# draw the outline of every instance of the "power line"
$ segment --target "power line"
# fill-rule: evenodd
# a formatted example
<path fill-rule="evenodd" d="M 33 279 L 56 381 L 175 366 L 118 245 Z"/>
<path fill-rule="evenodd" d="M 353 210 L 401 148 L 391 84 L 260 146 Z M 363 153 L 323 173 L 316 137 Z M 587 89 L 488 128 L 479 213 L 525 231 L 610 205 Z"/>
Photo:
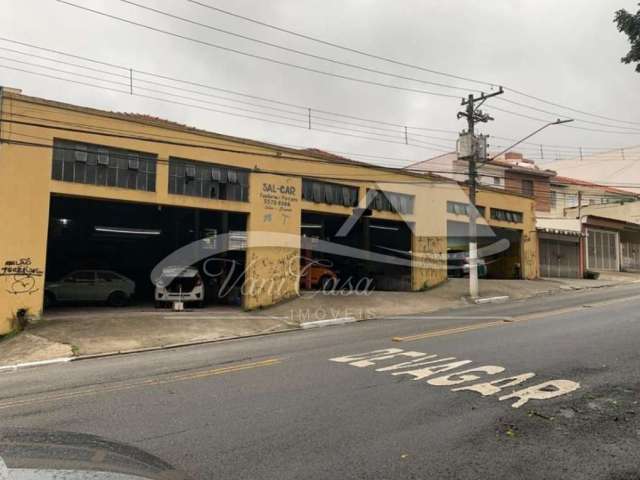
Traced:
<path fill-rule="evenodd" d="M 71 83 L 87 86 L 117 93 L 125 94 L 187 107 L 196 108 L 207 111 L 279 125 L 303 129 L 307 129 L 306 125 L 291 123 L 286 121 L 267 119 L 251 115 L 247 115 L 211 108 L 196 104 L 182 102 L 139 93 L 135 92 L 131 93 L 128 91 L 61 77 L 40 72 L 36 72 L 28 70 L 0 64 L 0 68 L 4 68 L 30 74 Z M 325 128 L 314 128 L 313 131 L 317 132 L 334 134 L 356 138 L 400 145 L 406 145 L 404 141 L 395 141 L 377 137 L 365 136 L 344 132 L 349 131 L 353 131 L 353 129 L 346 129 L 339 126 L 335 126 L 336 130 L 329 130 Z M 443 147 L 433 148 L 425 148 L 426 144 L 423 141 L 418 144 L 409 144 L 415 148 L 421 148 L 427 150 L 436 151 Z M 179 95 L 171 94 L 167 92 L 158 92 L 175 97 L 184 97 Z M 262 115 L 274 116 L 275 115 L 263 112 L 256 112 L 257 114 Z M 238 107 L 225 106 L 228 108 L 240 109 Z M 195 99 L 203 103 L 205 101 Z M 376 135 L 372 131 L 370 135 Z M 297 119 L 288 119 L 292 121 Z"/>
<path fill-rule="evenodd" d="M 268 28 L 285 33 L 321 44 L 364 56 L 401 66 L 423 71 L 432 74 L 465 81 L 494 88 L 500 84 L 494 82 L 490 82 L 453 74 L 379 55 L 325 40 L 278 26 L 227 10 L 216 7 L 208 3 L 196 0 L 186 0 L 192 3 L 226 15 L 230 16 Z M 625 124 L 640 125 L 640 122 L 635 122 L 608 117 L 588 112 L 543 99 L 514 88 L 504 86 L 504 89 L 521 96 L 529 98 L 548 105 L 593 117 Z"/>
<path fill-rule="evenodd" d="M 309 107 L 222 88 L 209 85 L 136 69 L 52 49 L 33 44 L 0 37 L 0 40 L 11 43 L 57 54 L 123 70 L 127 72 L 131 71 L 136 74 L 136 85 L 140 82 L 163 87 L 243 104 L 260 108 L 269 108 L 273 110 L 306 118 Z M 405 126 L 398 122 L 389 122 L 320 109 L 314 107 L 312 110 L 326 115 L 358 120 L 365 122 L 402 129 L 398 131 L 376 127 L 356 124 L 314 115 L 314 118 L 340 123 L 346 125 L 369 128 L 401 134 L 405 128 L 410 130 L 411 139 L 415 137 L 448 141 L 452 141 L 452 139 L 421 134 L 414 131 L 432 131 L 458 135 L 456 131 L 416 126 Z M 140 74 L 217 91 L 290 107 L 302 110 L 299 112 L 262 105 L 233 98 L 213 95 L 160 82 L 156 82 L 139 77 Z M 88 70 L 129 80 L 129 75 L 115 73 L 78 64 L 42 56 L 31 53 L 0 47 L 0 49 L 18 54 Z M 574 151 L 580 148 L 606 150 L 620 148 L 618 147 L 582 147 L 550 145 L 542 144 L 547 148 L 551 147 L 555 152 L 563 148 Z M 508 140 L 514 140 L 506 137 L 492 136 L 492 138 Z M 539 145 L 532 143 L 537 150 Z M 126 86 L 123 81 L 120 86 Z M 527 148 L 523 144 L 522 149 Z M 20 61 L 11 59 L 11 61 Z"/>
<path fill-rule="evenodd" d="M 231 36 L 281 50 L 343 66 L 369 72 L 400 79 L 412 81 L 439 87 L 457 90 L 464 92 L 469 91 L 467 89 L 453 85 L 430 81 L 413 77 L 409 77 L 375 69 L 368 67 L 338 60 L 331 58 L 303 51 L 271 42 L 258 39 L 247 35 L 241 34 L 200 22 L 157 9 L 128 0 L 118 0 L 121 2 L 177 20 L 208 29 Z M 479 90 L 473 90 L 479 92 Z"/>
<path fill-rule="evenodd" d="M 459 99 L 459 96 L 395 85 L 329 72 L 284 61 L 260 55 L 254 54 L 233 48 L 220 45 L 214 43 L 180 34 L 142 23 L 138 22 L 97 10 L 82 6 L 63 0 L 56 0 L 59 2 L 83 10 L 141 28 L 147 29 L 155 32 L 189 41 L 205 46 L 276 64 L 331 77 L 338 78 L 371 85 L 398 90 L 449 98 Z"/>

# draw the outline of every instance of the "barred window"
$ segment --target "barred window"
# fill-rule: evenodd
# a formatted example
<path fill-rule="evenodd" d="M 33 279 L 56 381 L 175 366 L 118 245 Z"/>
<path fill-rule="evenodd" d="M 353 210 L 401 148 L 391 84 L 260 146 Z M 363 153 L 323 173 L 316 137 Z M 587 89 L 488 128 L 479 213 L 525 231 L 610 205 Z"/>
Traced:
<path fill-rule="evenodd" d="M 147 191 L 155 191 L 157 157 L 153 154 L 60 139 L 54 139 L 52 170 L 52 179 L 69 182 L 124 188 Z"/>
<path fill-rule="evenodd" d="M 303 179 L 302 188 L 302 196 L 303 200 L 311 201 L 317 203 L 324 203 L 334 205 L 340 205 L 348 207 L 355 207 L 358 203 L 358 187 L 354 187 L 340 184 L 307 179 Z"/>
<path fill-rule="evenodd" d="M 193 196 L 215 199 L 239 201 L 248 201 L 249 177 L 249 170 L 242 169 L 215 164 L 171 157 L 169 161 L 169 193 L 173 194 Z"/>
<path fill-rule="evenodd" d="M 470 204 L 459 202 L 447 201 L 447 212 L 452 214 L 469 216 L 469 211 L 471 207 Z M 484 217 L 485 211 L 485 206 L 476 206 L 477 211 L 479 216 Z"/>
<path fill-rule="evenodd" d="M 381 211 L 386 211 L 405 214 L 412 214 L 414 209 L 414 196 L 400 193 L 377 190 L 368 190 L 367 194 L 368 198 L 367 204 L 370 208 Z"/>
<path fill-rule="evenodd" d="M 523 213 L 519 212 L 505 210 L 492 208 L 491 211 L 491 218 L 495 220 L 510 222 L 515 223 L 522 223 L 523 219 Z"/>

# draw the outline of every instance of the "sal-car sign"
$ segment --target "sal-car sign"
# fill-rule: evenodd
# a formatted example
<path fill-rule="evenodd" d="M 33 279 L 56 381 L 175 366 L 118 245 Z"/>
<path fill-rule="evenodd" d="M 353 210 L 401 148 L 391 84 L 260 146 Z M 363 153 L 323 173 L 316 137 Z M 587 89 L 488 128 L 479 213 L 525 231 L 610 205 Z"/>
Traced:
<path fill-rule="evenodd" d="M 580 383 L 561 379 L 547 381 L 527 386 L 521 385 L 535 377 L 535 373 L 530 372 L 509 376 L 499 375 L 506 371 L 505 367 L 494 365 L 471 366 L 472 360 L 459 360 L 454 357 L 446 357 L 415 351 L 405 351 L 396 347 L 334 358 L 329 361 L 348 364 L 357 368 L 375 367 L 376 372 L 386 372 L 395 376 L 404 375 L 412 377 L 415 381 L 424 380 L 428 385 L 450 387 L 453 392 L 472 391 L 484 396 L 496 395 L 506 389 L 518 386 L 518 388 L 497 397 L 499 401 L 515 400 L 511 406 L 517 409 L 531 400 L 544 400 L 567 394 L 580 388 Z"/>

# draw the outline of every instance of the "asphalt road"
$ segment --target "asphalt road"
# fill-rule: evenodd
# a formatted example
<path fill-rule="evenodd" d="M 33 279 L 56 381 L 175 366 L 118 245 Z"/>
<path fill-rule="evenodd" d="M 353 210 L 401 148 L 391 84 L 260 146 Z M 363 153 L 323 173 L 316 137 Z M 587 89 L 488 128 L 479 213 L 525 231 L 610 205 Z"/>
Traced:
<path fill-rule="evenodd" d="M 374 320 L 357 324 L 267 336 L 173 350 L 91 360 L 0 374 L 0 425 L 91 433 L 139 447 L 169 462 L 198 479 L 500 479 L 537 478 L 640 479 L 640 286 L 633 285 L 551 296 L 498 305 L 477 306 L 416 317 Z M 578 388 L 550 399 L 530 399 L 516 409 L 525 388 L 561 379 Z M 485 396 L 475 391 L 453 389 L 532 372 L 535 377 Z M 331 359 L 388 348 L 402 349 L 392 358 L 373 360 L 369 366 Z M 462 379 L 448 374 L 487 365 L 495 367 L 493 373 L 475 371 L 477 378 L 453 386 L 429 384 L 429 380 L 453 381 Z M 471 363 L 416 380 L 422 369 L 467 360 Z M 378 371 L 401 362 L 435 361 L 439 362 Z M 528 392 L 534 396 L 553 395 L 555 386 Z M 426 360 L 401 354 L 408 350 L 435 356 Z M 516 390 L 520 396 L 498 400 Z"/>

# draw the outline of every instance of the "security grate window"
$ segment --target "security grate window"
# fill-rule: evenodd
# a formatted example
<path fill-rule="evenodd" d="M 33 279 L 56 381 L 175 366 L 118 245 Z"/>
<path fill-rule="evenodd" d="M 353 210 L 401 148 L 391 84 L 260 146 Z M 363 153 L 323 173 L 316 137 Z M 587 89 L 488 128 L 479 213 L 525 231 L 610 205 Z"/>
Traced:
<path fill-rule="evenodd" d="M 176 158 L 171 157 L 169 163 L 169 193 L 173 194 L 193 196 L 216 199 L 248 202 L 249 178 L 249 171 L 241 169 L 208 163 Z"/>
<path fill-rule="evenodd" d="M 358 187 L 354 187 L 340 184 L 318 181 L 307 179 L 303 179 L 302 188 L 302 196 L 303 200 L 311 201 L 317 203 L 324 203 L 334 205 L 340 205 L 348 207 L 355 207 L 358 203 Z"/>
<path fill-rule="evenodd" d="M 70 182 L 148 191 L 155 191 L 156 175 L 156 156 L 152 154 L 59 139 L 54 139 L 52 170 L 52 179 Z"/>
<path fill-rule="evenodd" d="M 520 212 L 511 211 L 499 209 L 491 208 L 491 219 L 496 220 L 514 223 L 522 223 L 523 219 L 523 214 Z"/>
<path fill-rule="evenodd" d="M 447 212 L 452 214 L 469 216 L 470 205 L 465 203 L 451 201 L 447 201 Z M 479 216 L 484 217 L 485 211 L 485 206 L 476 206 Z"/>
<path fill-rule="evenodd" d="M 412 214 L 414 209 L 414 196 L 400 193 L 377 190 L 368 190 L 367 195 L 367 204 L 370 208 L 381 211 L 385 211 L 404 214 Z"/>

